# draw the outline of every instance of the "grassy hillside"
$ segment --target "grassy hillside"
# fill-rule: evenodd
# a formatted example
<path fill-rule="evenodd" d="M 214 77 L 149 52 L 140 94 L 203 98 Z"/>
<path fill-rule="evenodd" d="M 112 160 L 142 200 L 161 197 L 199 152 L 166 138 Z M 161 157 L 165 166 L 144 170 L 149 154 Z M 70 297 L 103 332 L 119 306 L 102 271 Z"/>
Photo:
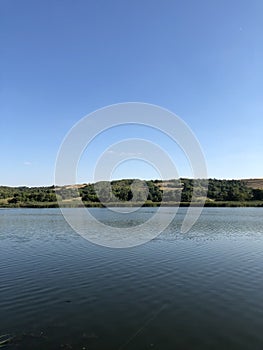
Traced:
<path fill-rule="evenodd" d="M 263 189 L 263 178 L 260 178 L 256 179 L 245 179 L 243 180 L 245 183 L 247 187 L 254 189 Z"/>
<path fill-rule="evenodd" d="M 192 179 L 182 178 L 177 180 L 173 179 L 164 181 L 158 180 L 153 180 L 143 181 L 131 179 L 116 180 L 111 182 L 101 182 L 94 184 L 88 184 L 72 185 L 56 187 L 52 186 L 46 187 L 8 187 L 4 186 L 0 187 L 0 207 L 58 207 L 57 195 L 62 206 L 74 207 L 79 205 L 80 199 L 88 206 L 100 207 L 104 205 L 111 206 L 129 206 L 133 205 L 158 206 L 161 202 L 167 205 L 179 205 L 184 206 L 188 205 L 192 199 L 194 181 Z M 193 201 L 197 204 L 206 197 L 206 206 L 263 206 L 263 179 L 226 180 L 210 179 L 207 181 L 200 179 L 195 181 L 196 195 Z M 206 184 L 208 181 L 208 191 L 206 191 Z"/>

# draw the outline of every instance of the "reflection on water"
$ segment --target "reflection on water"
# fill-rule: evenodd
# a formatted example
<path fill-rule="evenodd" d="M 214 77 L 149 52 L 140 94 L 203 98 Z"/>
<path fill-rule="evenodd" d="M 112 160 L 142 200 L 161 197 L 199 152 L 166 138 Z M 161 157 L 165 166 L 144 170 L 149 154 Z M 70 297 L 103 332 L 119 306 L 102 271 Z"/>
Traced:
<path fill-rule="evenodd" d="M 16 209 L 0 210 L 0 332 L 14 335 L 9 349 L 18 349 L 158 349 L 263 349 L 263 278 L 262 274 L 263 258 L 263 208 L 207 208 L 188 234 L 180 234 L 180 228 L 186 209 L 181 208 L 172 223 L 160 236 L 148 243 L 138 247 L 126 249 L 110 249 L 94 245 L 75 233 L 68 225 L 58 209 Z M 139 212 L 126 215 L 113 213 L 104 209 L 90 209 L 96 218 L 120 227 L 133 223 L 143 222 L 152 216 L 156 208 L 142 208 Z M 168 211 L 174 208 L 164 208 Z"/>

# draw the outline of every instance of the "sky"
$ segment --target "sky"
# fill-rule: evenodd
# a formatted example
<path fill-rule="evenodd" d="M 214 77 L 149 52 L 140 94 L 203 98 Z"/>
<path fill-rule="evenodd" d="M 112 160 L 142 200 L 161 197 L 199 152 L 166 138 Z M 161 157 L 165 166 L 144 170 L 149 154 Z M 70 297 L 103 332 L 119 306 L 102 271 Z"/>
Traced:
<path fill-rule="evenodd" d="M 263 177 L 263 24 L 262 20 L 263 0 L 187 0 L 183 1 L 171 0 L 93 0 L 44 0 L 1 0 L 0 5 L 0 126 L 1 130 L 0 145 L 0 185 L 19 186 L 50 185 L 54 183 L 54 169 L 58 150 L 66 134 L 81 118 L 98 109 L 108 105 L 127 102 L 142 102 L 158 105 L 175 113 L 189 126 L 200 143 L 206 160 L 208 176 L 214 178 L 240 178 Z M 137 125 L 122 127 L 102 133 L 85 150 L 79 164 L 77 182 L 87 182 L 91 181 L 91 171 L 101 153 L 113 143 L 129 137 L 147 138 L 167 151 L 176 164 L 179 176 L 191 177 L 191 168 L 179 148 L 163 135 Z M 131 160 L 125 162 L 115 169 L 113 178 L 157 178 L 159 173 L 152 166 L 141 161 Z"/>

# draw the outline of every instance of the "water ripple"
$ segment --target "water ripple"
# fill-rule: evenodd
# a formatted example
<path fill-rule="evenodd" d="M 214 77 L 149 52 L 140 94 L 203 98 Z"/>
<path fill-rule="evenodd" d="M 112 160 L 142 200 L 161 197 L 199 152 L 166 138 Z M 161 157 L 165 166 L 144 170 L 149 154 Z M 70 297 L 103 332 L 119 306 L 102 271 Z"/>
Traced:
<path fill-rule="evenodd" d="M 182 207 L 175 219 L 161 235 L 152 241 L 139 247 L 121 250 L 105 248 L 91 244 L 72 231 L 57 209 L 16 209 L 0 211 L 0 315 L 1 333 L 16 334 L 10 349 L 79 349 L 83 348 L 94 349 L 176 349 L 262 349 L 263 339 L 263 278 L 262 274 L 263 256 L 263 208 L 206 208 L 199 220 L 188 234 L 180 234 L 180 226 L 186 211 Z M 152 214 L 155 209 L 143 208 L 139 220 Z M 105 215 L 104 209 L 96 209 L 97 218 Z M 113 225 L 118 225 L 121 218 L 114 216 Z"/>

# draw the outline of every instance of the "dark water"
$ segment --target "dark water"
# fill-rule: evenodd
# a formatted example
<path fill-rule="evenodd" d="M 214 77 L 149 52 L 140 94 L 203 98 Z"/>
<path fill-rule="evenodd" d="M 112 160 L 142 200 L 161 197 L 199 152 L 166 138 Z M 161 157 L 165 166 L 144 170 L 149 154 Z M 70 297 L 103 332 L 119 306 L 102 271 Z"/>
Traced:
<path fill-rule="evenodd" d="M 112 249 L 94 245 L 75 233 L 68 225 L 58 209 L 18 209 L 0 210 L 0 335 L 8 333 L 14 336 L 7 349 L 95 349 L 106 350 L 139 349 L 221 349 L 263 349 L 263 208 L 206 208 L 195 226 L 186 234 L 180 234 L 180 224 L 186 211 L 182 207 L 175 220 L 159 237 L 141 246 L 127 249 Z M 105 217 L 105 209 L 92 209 L 97 217 Z M 137 215 L 149 216 L 155 209 L 147 208 Z"/>

